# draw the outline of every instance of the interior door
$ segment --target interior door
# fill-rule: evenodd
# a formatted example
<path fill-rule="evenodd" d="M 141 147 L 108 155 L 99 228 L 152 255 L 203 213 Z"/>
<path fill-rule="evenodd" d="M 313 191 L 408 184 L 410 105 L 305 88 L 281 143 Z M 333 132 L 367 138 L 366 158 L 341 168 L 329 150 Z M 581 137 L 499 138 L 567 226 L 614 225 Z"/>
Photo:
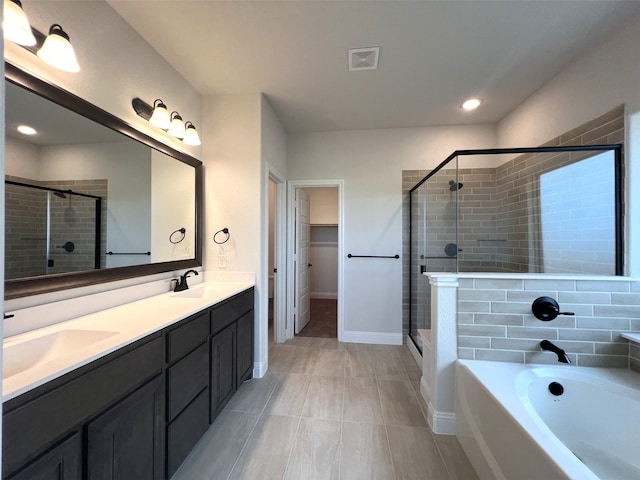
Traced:
<path fill-rule="evenodd" d="M 296 189 L 296 224 L 295 261 L 296 265 L 295 270 L 296 277 L 295 332 L 297 334 L 301 331 L 310 320 L 309 275 L 308 269 L 312 266 L 309 262 L 310 224 L 310 205 L 308 193 L 301 189 Z"/>

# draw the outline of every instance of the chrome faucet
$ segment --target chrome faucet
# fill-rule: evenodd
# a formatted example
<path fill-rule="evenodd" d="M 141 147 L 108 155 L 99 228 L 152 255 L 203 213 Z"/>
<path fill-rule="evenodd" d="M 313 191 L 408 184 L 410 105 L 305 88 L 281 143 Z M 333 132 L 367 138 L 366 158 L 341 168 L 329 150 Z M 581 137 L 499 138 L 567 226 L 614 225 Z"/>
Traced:
<path fill-rule="evenodd" d="M 182 275 L 181 275 L 179 279 L 173 279 L 171 280 L 177 282 L 173 291 L 178 292 L 186 290 L 189 288 L 187 281 L 188 276 L 192 273 L 196 275 L 197 277 L 198 273 L 198 272 L 194 270 L 188 270 Z"/>
<path fill-rule="evenodd" d="M 554 353 L 558 356 L 558 362 L 563 363 L 570 364 L 571 362 L 569 357 L 565 351 L 552 343 L 548 340 L 545 339 L 540 342 L 540 346 L 542 350 L 550 351 Z"/>

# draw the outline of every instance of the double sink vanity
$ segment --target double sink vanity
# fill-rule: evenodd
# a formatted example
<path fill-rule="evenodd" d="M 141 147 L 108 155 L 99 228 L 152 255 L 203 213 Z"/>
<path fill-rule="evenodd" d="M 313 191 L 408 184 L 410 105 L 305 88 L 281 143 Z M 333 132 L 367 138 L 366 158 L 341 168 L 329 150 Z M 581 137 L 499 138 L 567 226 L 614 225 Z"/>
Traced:
<path fill-rule="evenodd" d="M 181 292 L 158 295 L 11 337 L 4 341 L 3 394 L 3 478 L 14 480 L 55 479 L 166 479 L 173 475 L 242 382 L 253 375 L 254 299 L 253 283 L 241 283 L 204 283 Z"/>

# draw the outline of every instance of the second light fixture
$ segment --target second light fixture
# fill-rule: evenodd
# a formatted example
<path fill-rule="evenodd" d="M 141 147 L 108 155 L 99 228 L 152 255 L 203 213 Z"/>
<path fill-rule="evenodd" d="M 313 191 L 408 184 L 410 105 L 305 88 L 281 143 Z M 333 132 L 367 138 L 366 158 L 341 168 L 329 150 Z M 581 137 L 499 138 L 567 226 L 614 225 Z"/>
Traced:
<path fill-rule="evenodd" d="M 147 104 L 139 98 L 135 98 L 132 103 L 134 109 L 138 115 L 147 120 L 153 125 L 165 131 L 175 137 L 182 140 L 185 144 L 193 146 L 202 145 L 198 133 L 193 123 L 189 121 L 185 123 L 178 112 L 174 111 L 170 114 L 165 104 L 161 99 L 157 99 L 153 102 L 153 106 Z"/>

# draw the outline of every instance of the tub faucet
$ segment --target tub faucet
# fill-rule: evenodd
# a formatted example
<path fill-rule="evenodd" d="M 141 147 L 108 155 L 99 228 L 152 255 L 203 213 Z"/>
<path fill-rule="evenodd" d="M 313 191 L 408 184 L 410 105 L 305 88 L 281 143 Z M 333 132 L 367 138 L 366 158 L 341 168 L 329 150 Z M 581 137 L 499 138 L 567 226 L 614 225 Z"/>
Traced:
<path fill-rule="evenodd" d="M 188 270 L 182 275 L 181 275 L 179 279 L 172 279 L 177 282 L 173 291 L 176 292 L 187 290 L 189 287 L 187 283 L 187 277 L 192 273 L 198 276 L 198 272 L 194 270 Z"/>
<path fill-rule="evenodd" d="M 558 362 L 563 363 L 570 364 L 571 362 L 569 357 L 565 351 L 552 343 L 548 340 L 545 339 L 540 342 L 540 346 L 542 350 L 550 351 L 554 353 L 558 356 Z"/>

